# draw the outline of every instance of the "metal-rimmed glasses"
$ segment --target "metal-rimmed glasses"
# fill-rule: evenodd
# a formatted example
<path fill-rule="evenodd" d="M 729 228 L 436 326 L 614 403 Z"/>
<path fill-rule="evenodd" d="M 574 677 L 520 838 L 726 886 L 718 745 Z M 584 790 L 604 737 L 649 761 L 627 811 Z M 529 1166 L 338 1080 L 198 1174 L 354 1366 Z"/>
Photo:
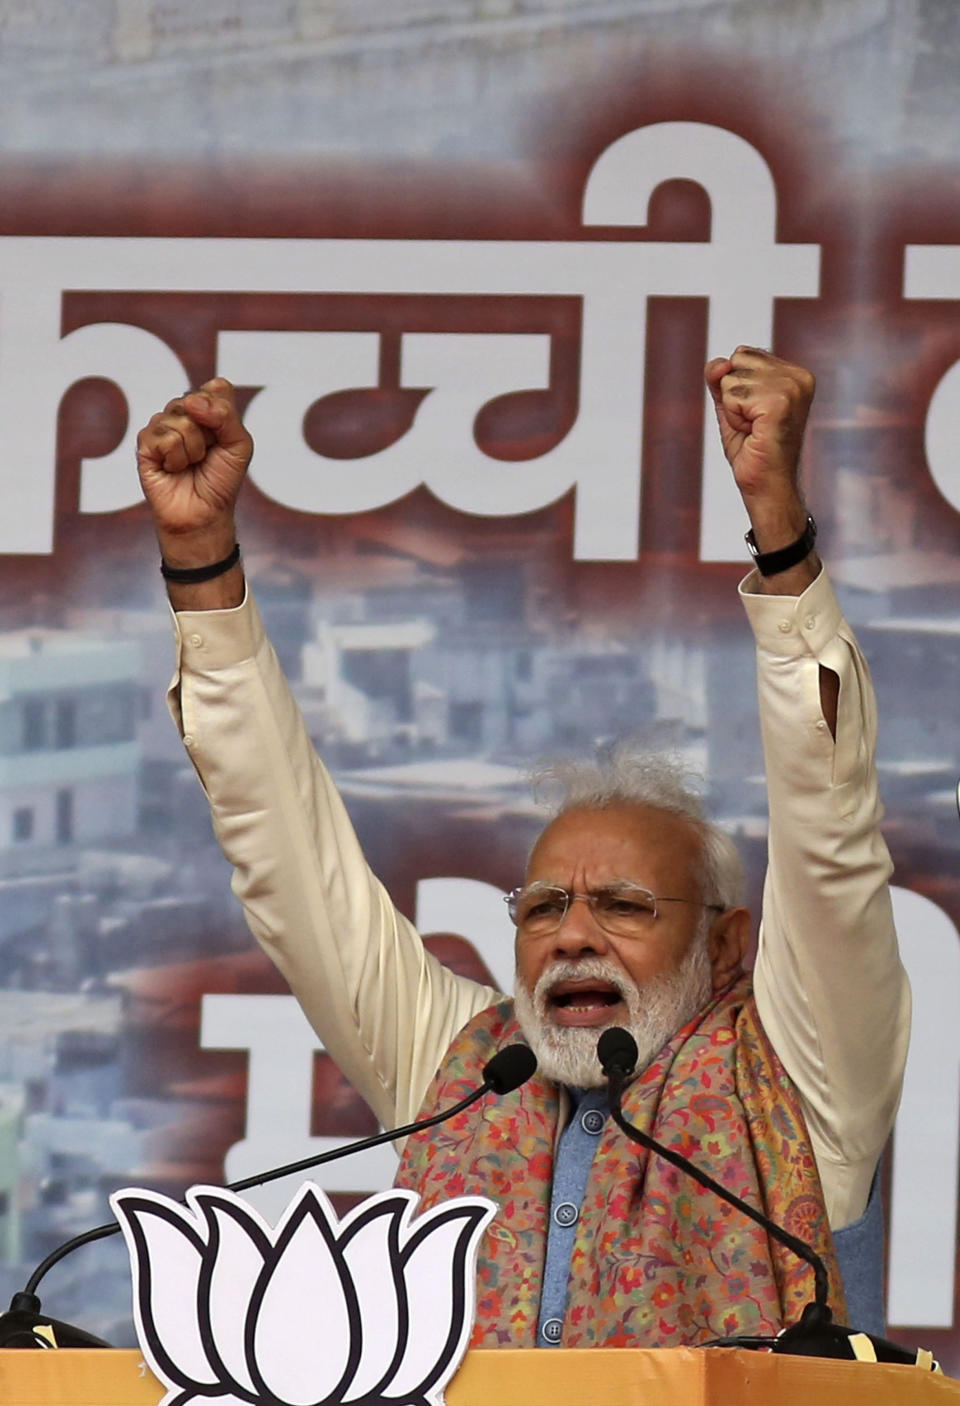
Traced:
<path fill-rule="evenodd" d="M 658 905 L 664 903 L 683 903 L 720 912 L 723 906 L 689 899 L 654 895 L 650 890 L 632 881 L 621 880 L 581 893 L 540 881 L 513 889 L 504 899 L 511 919 L 522 936 L 536 937 L 550 935 L 560 927 L 573 901 L 581 900 L 587 903 L 595 920 L 604 931 L 615 936 L 632 937 L 642 934 L 659 915 Z"/>

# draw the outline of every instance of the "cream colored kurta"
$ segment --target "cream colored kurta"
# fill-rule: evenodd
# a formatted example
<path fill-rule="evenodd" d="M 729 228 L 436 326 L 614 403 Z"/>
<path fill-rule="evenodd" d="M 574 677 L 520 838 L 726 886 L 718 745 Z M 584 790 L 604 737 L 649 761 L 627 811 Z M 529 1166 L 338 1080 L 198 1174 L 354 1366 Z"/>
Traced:
<path fill-rule="evenodd" d="M 832 1225 L 837 1230 L 862 1214 L 878 1157 L 891 1129 L 900 1089 L 909 1029 L 909 990 L 898 956 L 887 883 L 892 867 L 878 828 L 881 815 L 874 762 L 875 702 L 867 668 L 824 573 L 798 598 L 758 594 L 754 573 L 740 587 L 757 643 L 758 682 L 770 812 L 768 865 L 755 982 L 758 1007 L 773 1044 L 801 1094 Z M 234 610 L 181 613 L 175 617 L 179 668 L 167 700 L 211 804 L 214 825 L 252 931 L 284 975 L 332 1057 L 387 1127 L 413 1120 L 451 1039 L 471 1017 L 502 994 L 451 972 L 429 954 L 365 861 L 344 805 L 310 740 L 250 595 Z M 823 718 L 819 695 L 820 664 L 840 676 L 836 744 Z"/>

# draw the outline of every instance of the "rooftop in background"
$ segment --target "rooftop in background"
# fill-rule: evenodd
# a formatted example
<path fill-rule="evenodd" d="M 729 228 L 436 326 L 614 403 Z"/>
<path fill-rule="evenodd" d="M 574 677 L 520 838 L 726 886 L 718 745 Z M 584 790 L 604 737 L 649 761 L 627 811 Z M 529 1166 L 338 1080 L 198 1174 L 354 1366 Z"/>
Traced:
<path fill-rule="evenodd" d="M 912 550 L 901 552 L 856 558 L 852 557 L 830 560 L 830 575 L 838 586 L 870 592 L 884 592 L 928 586 L 960 586 L 960 559 L 954 554 L 944 552 Z"/>
<path fill-rule="evenodd" d="M 138 675 L 140 666 L 139 647 L 135 641 L 106 639 L 65 630 L 31 628 L 0 633 L 0 694 L 10 695 L 51 689 L 74 688 L 134 680 Z"/>

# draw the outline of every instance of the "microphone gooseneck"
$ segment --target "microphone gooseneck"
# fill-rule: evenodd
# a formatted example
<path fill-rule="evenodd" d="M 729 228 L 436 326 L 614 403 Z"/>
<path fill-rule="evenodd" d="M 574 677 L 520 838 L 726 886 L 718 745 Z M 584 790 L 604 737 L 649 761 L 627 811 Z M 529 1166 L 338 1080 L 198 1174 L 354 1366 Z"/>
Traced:
<path fill-rule="evenodd" d="M 858 1330 L 835 1322 L 828 1302 L 828 1274 L 822 1258 L 805 1242 L 787 1232 L 773 1221 L 729 1191 L 681 1155 L 662 1145 L 626 1120 L 621 1109 L 623 1086 L 634 1070 L 638 1055 L 636 1043 L 628 1031 L 611 1026 L 598 1039 L 597 1054 L 603 1071 L 609 1081 L 612 1117 L 627 1136 L 689 1175 L 700 1184 L 739 1210 L 813 1268 L 815 1285 L 815 1300 L 806 1304 L 798 1321 L 774 1337 L 744 1336 L 714 1340 L 702 1345 L 709 1347 L 761 1348 L 780 1354 L 840 1359 L 854 1357 L 849 1340 Z M 867 1335 L 879 1362 L 918 1365 L 918 1355 L 916 1351 L 871 1334 Z"/>
<path fill-rule="evenodd" d="M 682 1155 L 663 1145 L 627 1120 L 621 1109 L 623 1085 L 635 1067 L 638 1053 L 636 1042 L 628 1032 L 618 1027 L 610 1027 L 599 1037 L 597 1049 L 598 1058 L 609 1083 L 611 1099 L 611 1116 L 626 1136 L 681 1170 L 767 1231 L 769 1235 L 811 1266 L 814 1274 L 814 1302 L 803 1311 L 804 1329 L 812 1329 L 832 1322 L 832 1314 L 828 1304 L 829 1284 L 827 1269 L 821 1257 L 808 1245 L 723 1186 Z"/>
<path fill-rule="evenodd" d="M 226 1190 L 239 1192 L 292 1175 L 430 1128 L 459 1114 L 490 1091 L 502 1097 L 520 1087 L 536 1071 L 537 1059 L 528 1045 L 517 1043 L 499 1050 L 484 1067 L 482 1083 L 455 1104 L 430 1117 L 264 1172 L 227 1185 Z M 40 1300 L 36 1294 L 37 1287 L 50 1269 L 74 1250 L 85 1244 L 119 1233 L 119 1222 L 111 1221 L 80 1234 L 54 1249 L 34 1270 L 23 1290 L 14 1295 L 7 1313 L 0 1315 L 0 1346 L 50 1346 L 34 1339 L 33 1328 L 40 1324 L 53 1325 L 60 1345 L 108 1347 L 107 1343 L 71 1326 L 42 1316 Z"/>

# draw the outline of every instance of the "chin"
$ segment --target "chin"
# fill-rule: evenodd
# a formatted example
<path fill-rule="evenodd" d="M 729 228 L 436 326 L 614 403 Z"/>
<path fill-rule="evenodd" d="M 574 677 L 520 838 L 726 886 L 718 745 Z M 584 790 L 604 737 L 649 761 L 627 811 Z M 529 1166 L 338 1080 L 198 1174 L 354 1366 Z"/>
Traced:
<path fill-rule="evenodd" d="M 595 1049 L 603 1031 L 617 1024 L 628 1030 L 637 1043 L 639 1053 L 637 1069 L 642 1072 L 679 1029 L 708 1004 L 712 994 L 712 975 L 705 943 L 696 942 L 678 969 L 638 987 L 612 966 L 591 958 L 577 964 L 557 964 L 542 975 L 532 993 L 518 973 L 515 991 L 515 1010 L 520 1027 L 537 1057 L 540 1074 L 556 1083 L 583 1089 L 601 1087 L 606 1083 Z M 595 1025 L 559 1025 L 554 1018 L 549 995 L 560 979 L 571 975 L 601 977 L 614 982 L 622 999 Z"/>
<path fill-rule="evenodd" d="M 557 1024 L 546 1012 L 541 1012 L 525 987 L 518 983 L 515 995 L 515 1010 L 520 1026 L 538 1061 L 538 1073 L 555 1083 L 578 1088 L 603 1087 L 605 1079 L 596 1054 L 596 1047 L 600 1034 L 611 1025 L 621 1023 L 613 1016 L 602 1024 L 587 1026 L 566 1026 Z"/>

